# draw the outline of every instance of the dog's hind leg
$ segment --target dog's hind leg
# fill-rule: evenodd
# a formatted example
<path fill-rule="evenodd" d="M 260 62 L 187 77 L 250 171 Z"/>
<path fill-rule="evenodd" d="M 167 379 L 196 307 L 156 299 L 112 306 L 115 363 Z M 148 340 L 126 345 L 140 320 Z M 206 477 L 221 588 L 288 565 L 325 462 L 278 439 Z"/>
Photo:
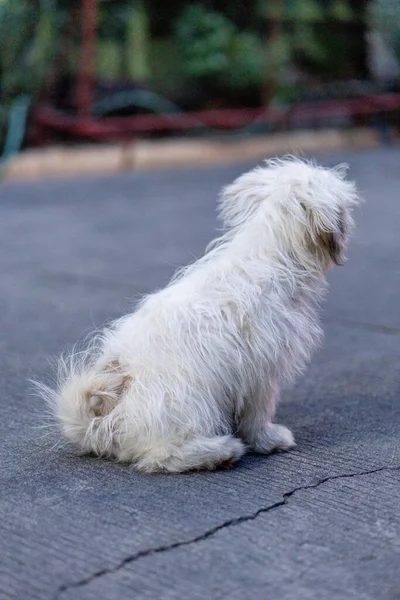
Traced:
<path fill-rule="evenodd" d="M 174 447 L 163 453 L 150 451 L 136 462 L 136 468 L 144 472 L 182 472 L 194 470 L 213 470 L 219 467 L 229 467 L 239 460 L 245 451 L 245 446 L 240 440 L 230 435 L 223 436 L 207 437 L 198 436 L 186 441 L 182 444 Z"/>

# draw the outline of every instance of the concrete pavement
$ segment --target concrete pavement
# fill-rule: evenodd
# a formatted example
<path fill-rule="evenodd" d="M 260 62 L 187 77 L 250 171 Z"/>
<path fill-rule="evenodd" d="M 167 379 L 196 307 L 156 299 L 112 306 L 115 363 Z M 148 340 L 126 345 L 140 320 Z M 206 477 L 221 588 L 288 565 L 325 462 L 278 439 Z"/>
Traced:
<path fill-rule="evenodd" d="M 283 395 L 277 418 L 293 429 L 298 445 L 293 452 L 268 457 L 246 456 L 233 471 L 179 475 L 143 475 L 132 472 L 128 467 L 77 455 L 70 447 L 54 447 L 58 437 L 51 429 L 43 436 L 43 407 L 31 394 L 27 378 L 44 379 L 49 372 L 47 356 L 56 355 L 97 327 L 128 310 L 133 297 L 163 285 L 175 269 L 199 254 L 215 232 L 215 198 L 219 188 L 251 164 L 151 173 L 138 173 L 33 184 L 5 183 L 0 186 L 0 433 L 0 598 L 24 600 L 226 599 L 299 600 L 393 600 L 400 597 L 400 306 L 400 147 L 325 157 L 327 165 L 346 160 L 367 202 L 356 214 L 357 226 L 347 266 L 332 273 L 330 294 L 324 306 L 325 344 L 302 379 Z"/>

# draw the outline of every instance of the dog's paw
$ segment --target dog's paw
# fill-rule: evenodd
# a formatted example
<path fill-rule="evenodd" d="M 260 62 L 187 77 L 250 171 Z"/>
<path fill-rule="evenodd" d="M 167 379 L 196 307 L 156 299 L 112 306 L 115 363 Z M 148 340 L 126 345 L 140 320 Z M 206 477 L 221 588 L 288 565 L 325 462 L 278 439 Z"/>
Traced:
<path fill-rule="evenodd" d="M 272 452 L 289 450 L 295 446 L 294 438 L 292 432 L 285 426 L 277 424 L 270 424 L 254 438 L 251 444 L 251 448 L 256 452 L 262 454 L 268 454 Z"/>

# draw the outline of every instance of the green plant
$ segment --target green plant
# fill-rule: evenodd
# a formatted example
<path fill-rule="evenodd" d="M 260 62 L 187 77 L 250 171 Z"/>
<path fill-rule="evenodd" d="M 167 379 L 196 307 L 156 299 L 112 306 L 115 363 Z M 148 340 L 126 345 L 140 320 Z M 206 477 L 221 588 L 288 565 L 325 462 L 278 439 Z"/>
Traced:
<path fill-rule="evenodd" d="M 332 62 L 332 52 L 336 54 L 341 65 L 345 62 L 346 51 L 353 43 L 349 38 L 346 28 L 354 16 L 347 0 L 267 0 L 254 0 L 249 7 L 253 14 L 253 30 L 243 31 L 225 15 L 200 4 L 193 4 L 184 8 L 176 26 L 176 38 L 182 59 L 184 73 L 188 79 L 197 81 L 209 89 L 225 87 L 233 93 L 237 90 L 252 89 L 262 90 L 263 101 L 267 106 L 271 101 L 280 103 L 295 100 L 299 94 L 299 86 L 293 79 L 294 67 L 302 67 L 317 74 L 330 74 L 337 77 L 337 67 Z M 338 29 L 343 50 L 334 47 Z M 331 36 L 330 29 L 335 30 Z"/>
<path fill-rule="evenodd" d="M 257 35 L 250 32 L 241 31 L 223 14 L 206 8 L 199 4 L 194 4 L 186 7 L 178 20 L 176 27 L 176 40 L 181 53 L 183 69 L 186 76 L 190 79 L 197 79 L 211 83 L 217 80 L 220 84 L 236 89 L 260 84 L 262 79 L 264 56 L 264 50 L 262 42 Z"/>
<path fill-rule="evenodd" d="M 0 91 L 2 98 L 7 98 L 16 94 L 27 92 L 35 95 L 39 92 L 51 65 L 57 49 L 57 32 L 64 13 L 57 0 L 1 0 L 0 5 L 0 37 L 1 41 L 0 64 Z"/>
<path fill-rule="evenodd" d="M 14 99 L 24 93 L 34 98 L 39 95 L 52 63 L 57 49 L 57 34 L 60 18 L 64 15 L 56 0 L 0 0 L 0 38 L 1 42 L 0 61 L 0 137 L 4 137 L 5 127 L 10 106 Z"/>
<path fill-rule="evenodd" d="M 103 0 L 99 5 L 97 40 L 97 75 L 103 79 L 113 80 L 121 78 L 125 78 L 143 82 L 149 81 L 151 77 L 151 72 L 149 56 L 150 52 L 150 32 L 147 0 Z"/>
<path fill-rule="evenodd" d="M 267 23 L 280 22 L 280 30 L 275 40 L 267 41 L 267 53 L 271 51 L 271 46 L 280 58 L 280 62 L 274 62 L 278 66 L 275 70 L 276 76 L 280 81 L 285 78 L 285 69 L 292 65 L 304 64 L 312 71 L 319 72 L 334 73 L 334 66 L 332 59 L 332 54 L 336 55 L 337 61 L 343 63 L 343 59 L 340 54 L 341 48 L 332 49 L 331 30 L 344 27 L 353 20 L 354 15 L 347 0 L 329 0 L 322 2 L 318 0 L 276 0 L 272 1 L 259 0 L 259 13 L 266 19 Z"/>

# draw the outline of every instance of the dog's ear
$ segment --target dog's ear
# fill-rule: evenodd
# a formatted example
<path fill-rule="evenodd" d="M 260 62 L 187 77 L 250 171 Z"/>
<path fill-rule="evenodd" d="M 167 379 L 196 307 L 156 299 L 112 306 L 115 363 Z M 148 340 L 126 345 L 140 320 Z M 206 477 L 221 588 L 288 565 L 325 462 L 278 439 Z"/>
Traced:
<path fill-rule="evenodd" d="M 309 227 L 313 241 L 325 252 L 336 265 L 343 265 L 345 261 L 345 253 L 347 242 L 349 223 L 349 217 L 343 208 L 331 219 L 327 219 L 322 216 L 317 214 L 313 211 L 307 211 L 308 215 Z"/>
<path fill-rule="evenodd" d="M 341 210 L 337 216 L 333 231 L 323 232 L 320 237 L 332 261 L 337 265 L 343 265 L 345 261 L 345 255 L 347 235 L 347 219 L 346 221 L 344 210 Z"/>

